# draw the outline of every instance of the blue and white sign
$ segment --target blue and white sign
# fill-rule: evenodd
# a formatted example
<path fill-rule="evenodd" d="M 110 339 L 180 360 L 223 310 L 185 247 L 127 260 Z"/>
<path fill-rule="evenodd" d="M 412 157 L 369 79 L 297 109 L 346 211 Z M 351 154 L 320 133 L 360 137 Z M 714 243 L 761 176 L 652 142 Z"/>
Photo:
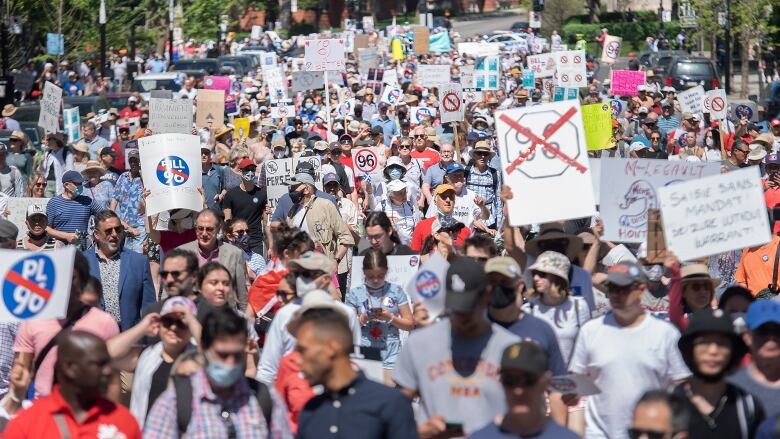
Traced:
<path fill-rule="evenodd" d="M 146 199 L 146 214 L 150 216 L 168 210 L 181 208 L 197 211 L 202 210 L 202 200 L 198 190 L 202 185 L 202 174 L 200 170 L 200 138 L 194 135 L 175 133 L 165 133 L 142 138 L 138 140 L 142 175 L 147 188 L 152 192 Z"/>
<path fill-rule="evenodd" d="M 530 69 L 523 69 L 522 76 L 523 88 L 532 89 L 534 88 L 535 76 L 534 71 Z"/>
<path fill-rule="evenodd" d="M 16 322 L 29 319 L 59 319 L 65 317 L 69 299 L 75 251 L 75 247 L 65 247 L 54 251 L 44 253 L 9 250 L 0 250 L 0 270 L 4 275 L 2 290 L 2 305 L 0 309 L 0 322 Z"/>
<path fill-rule="evenodd" d="M 449 264 L 439 252 L 434 252 L 427 262 L 421 266 L 419 271 L 406 283 L 406 291 L 413 302 L 421 302 L 428 311 L 431 321 L 444 311 L 446 291 L 445 277 Z"/>
<path fill-rule="evenodd" d="M 47 55 L 64 55 L 64 34 L 47 33 Z"/>
<path fill-rule="evenodd" d="M 410 107 L 409 114 L 409 119 L 412 124 L 420 124 L 423 119 L 427 118 L 435 118 L 437 114 L 437 109 L 433 107 L 422 107 L 414 106 Z"/>

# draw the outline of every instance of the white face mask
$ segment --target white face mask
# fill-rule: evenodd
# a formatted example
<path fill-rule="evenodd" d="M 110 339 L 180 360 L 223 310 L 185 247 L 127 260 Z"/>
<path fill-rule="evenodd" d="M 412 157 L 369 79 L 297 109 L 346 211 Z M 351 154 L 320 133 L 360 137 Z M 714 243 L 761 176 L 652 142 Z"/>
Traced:
<path fill-rule="evenodd" d="M 303 297 L 308 293 L 314 290 L 318 289 L 316 284 L 316 280 L 317 279 L 313 280 L 299 276 L 296 280 L 296 291 L 298 297 Z"/>
<path fill-rule="evenodd" d="M 705 145 L 709 147 L 713 146 L 713 142 L 714 143 L 712 138 L 709 137 L 705 139 Z"/>

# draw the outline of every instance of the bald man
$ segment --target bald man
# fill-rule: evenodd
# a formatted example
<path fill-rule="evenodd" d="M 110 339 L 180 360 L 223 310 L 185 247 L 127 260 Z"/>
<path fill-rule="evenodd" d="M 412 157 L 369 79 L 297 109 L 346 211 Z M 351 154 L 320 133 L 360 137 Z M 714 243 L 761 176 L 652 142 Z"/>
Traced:
<path fill-rule="evenodd" d="M 112 373 L 111 362 L 105 342 L 99 337 L 90 333 L 76 330 L 65 333 L 58 343 L 58 355 L 55 367 L 57 383 L 49 396 L 39 399 L 28 409 L 23 411 L 9 423 L 4 433 L 5 438 L 80 437 L 103 437 L 107 429 L 114 431 L 114 437 L 123 437 L 127 439 L 141 438 L 140 428 L 129 410 L 104 398 L 103 393 L 106 389 Z"/>

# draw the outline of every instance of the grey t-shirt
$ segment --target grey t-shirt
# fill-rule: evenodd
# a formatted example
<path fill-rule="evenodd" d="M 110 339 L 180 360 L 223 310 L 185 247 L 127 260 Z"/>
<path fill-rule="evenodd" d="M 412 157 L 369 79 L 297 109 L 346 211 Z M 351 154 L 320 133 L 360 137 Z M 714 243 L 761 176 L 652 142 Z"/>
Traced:
<path fill-rule="evenodd" d="M 777 387 L 769 387 L 760 383 L 750 374 L 749 369 L 753 365 L 742 368 L 726 379 L 727 381 L 734 385 L 755 396 L 762 403 L 767 419 L 780 414 L 780 399 Z"/>
<path fill-rule="evenodd" d="M 412 333 L 404 347 L 396 364 L 392 377 L 399 386 L 416 391 L 421 395 L 421 402 L 425 417 L 436 415 L 443 416 L 447 422 L 462 424 L 466 434 L 474 431 L 492 421 L 494 417 L 506 411 L 504 391 L 499 381 L 498 373 L 501 357 L 505 348 L 510 344 L 521 341 L 518 337 L 496 324 L 492 324 L 489 334 L 475 338 L 454 337 L 449 319 L 445 319 L 429 327 Z"/>

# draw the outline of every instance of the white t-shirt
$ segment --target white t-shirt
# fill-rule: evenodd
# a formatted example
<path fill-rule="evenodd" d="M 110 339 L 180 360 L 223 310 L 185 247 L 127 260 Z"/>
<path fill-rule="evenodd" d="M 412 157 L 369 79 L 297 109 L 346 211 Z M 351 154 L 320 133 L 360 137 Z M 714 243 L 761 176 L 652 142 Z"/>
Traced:
<path fill-rule="evenodd" d="M 577 336 L 582 327 L 591 317 L 591 313 L 587 302 L 584 298 L 575 296 L 569 296 L 566 301 L 556 306 L 550 306 L 545 304 L 538 298 L 533 298 L 522 307 L 523 311 L 533 316 L 541 319 L 550 324 L 556 335 L 563 360 L 568 362 L 571 356 Z"/>
<path fill-rule="evenodd" d="M 456 195 L 455 206 L 452 214 L 455 219 L 468 227 L 473 227 L 474 222 L 482 217 L 481 209 L 476 204 L 474 200 L 476 196 L 475 193 L 464 187 L 460 195 Z M 434 216 L 438 213 L 435 204 L 431 204 L 428 209 L 426 216 L 427 219 Z"/>
<path fill-rule="evenodd" d="M 674 381 L 686 378 L 691 374 L 683 361 L 677 346 L 680 332 L 669 323 L 646 314 L 643 321 L 637 327 L 625 328 L 616 323 L 613 312 L 588 322 L 582 327 L 569 368 L 570 372 L 587 375 L 593 380 L 602 393 L 588 397 L 586 409 L 586 425 L 585 438 L 625 439 L 633 414 L 633 407 L 642 394 L 648 390 L 668 387 Z"/>

